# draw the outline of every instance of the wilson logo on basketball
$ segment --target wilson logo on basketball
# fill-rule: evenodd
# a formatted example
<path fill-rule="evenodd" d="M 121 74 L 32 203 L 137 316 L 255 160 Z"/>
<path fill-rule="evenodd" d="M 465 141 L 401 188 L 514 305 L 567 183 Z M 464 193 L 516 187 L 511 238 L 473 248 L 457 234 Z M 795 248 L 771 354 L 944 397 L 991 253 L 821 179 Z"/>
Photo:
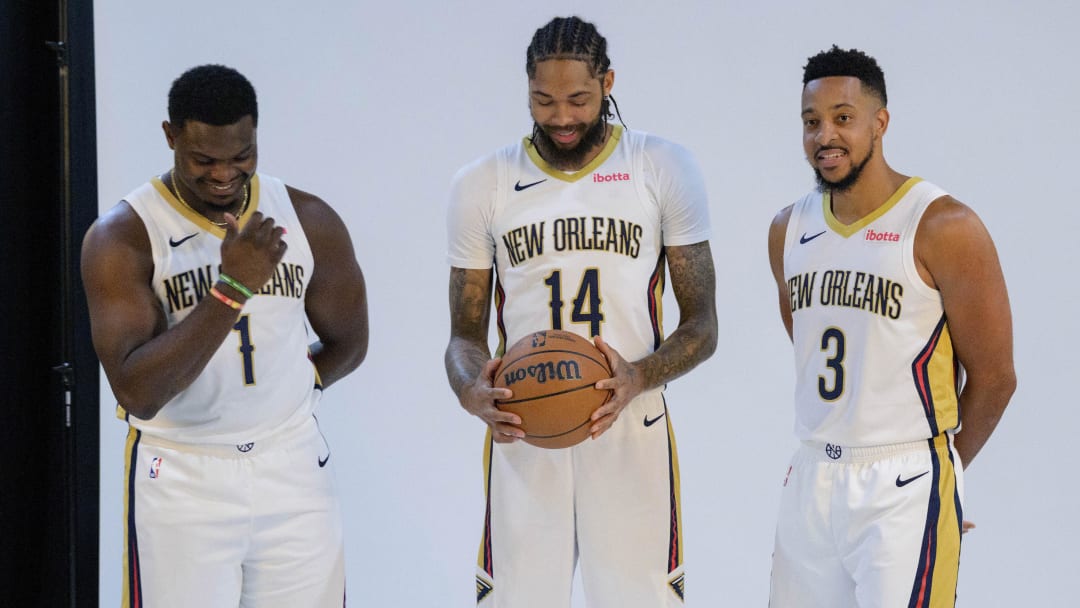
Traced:
<path fill-rule="evenodd" d="M 564 381 L 569 380 L 578 380 L 582 379 L 579 363 L 573 360 L 548 361 L 540 364 L 515 369 L 504 372 L 503 376 L 507 387 L 531 377 L 539 384 L 543 384 L 550 380 Z"/>
<path fill-rule="evenodd" d="M 892 232 L 878 232 L 871 229 L 867 229 L 864 237 L 866 241 L 898 242 L 900 239 L 900 234 Z"/>

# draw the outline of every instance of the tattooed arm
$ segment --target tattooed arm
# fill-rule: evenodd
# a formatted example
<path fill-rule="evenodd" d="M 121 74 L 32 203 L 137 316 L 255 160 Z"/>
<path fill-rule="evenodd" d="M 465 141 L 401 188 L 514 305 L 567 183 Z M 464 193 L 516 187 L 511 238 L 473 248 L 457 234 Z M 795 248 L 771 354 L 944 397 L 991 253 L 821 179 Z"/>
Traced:
<path fill-rule="evenodd" d="M 666 248 L 666 252 L 672 287 L 680 312 L 679 325 L 653 354 L 634 362 L 627 362 L 601 338 L 596 339 L 597 345 L 612 363 L 614 377 L 597 382 L 597 388 L 614 390 L 612 398 L 593 414 L 592 437 L 596 438 L 610 427 L 623 409 L 631 400 L 644 391 L 661 386 L 688 372 L 714 353 L 717 341 L 717 320 L 715 302 L 715 276 L 709 243 L 705 241 L 697 244 Z"/>
<path fill-rule="evenodd" d="M 492 285 L 492 270 L 464 269 L 451 267 L 449 285 L 449 305 L 451 320 L 451 335 L 445 355 L 445 366 L 450 386 L 457 396 L 462 407 L 468 412 L 478 417 L 491 427 L 493 439 L 497 442 L 511 442 L 525 435 L 518 426 L 521 421 L 517 415 L 499 410 L 494 405 L 495 400 L 509 398 L 513 394 L 507 389 L 493 388 L 492 381 L 500 360 L 491 358 L 487 343 Z"/>

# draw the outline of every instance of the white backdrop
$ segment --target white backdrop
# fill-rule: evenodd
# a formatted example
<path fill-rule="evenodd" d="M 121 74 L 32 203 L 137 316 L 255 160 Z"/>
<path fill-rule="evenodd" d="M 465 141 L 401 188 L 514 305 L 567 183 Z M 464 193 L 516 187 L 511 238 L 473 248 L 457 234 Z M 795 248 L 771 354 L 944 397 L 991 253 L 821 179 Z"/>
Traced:
<path fill-rule="evenodd" d="M 766 252 L 766 230 L 774 213 L 814 185 L 802 154 L 798 111 L 805 58 L 833 44 L 861 48 L 876 56 L 887 74 L 892 120 L 884 151 L 893 168 L 937 182 L 978 211 L 998 243 L 1014 309 L 1019 389 L 995 436 L 968 471 L 966 513 L 979 527 L 965 538 L 959 590 L 960 607 L 1061 606 L 1076 573 L 1072 551 L 1080 538 L 1080 496 L 1070 483 L 1073 431 L 1080 427 L 1074 390 L 1079 332 L 1076 314 L 1079 213 L 1068 175 L 1078 167 L 1076 112 L 1079 8 L 1066 0 L 914 2 L 663 2 L 631 0 L 515 4 L 511 2 L 204 0 L 170 3 L 99 0 L 95 3 L 100 205 L 106 209 L 141 182 L 172 165 L 161 129 L 170 81 L 192 65 L 213 62 L 235 66 L 254 82 L 260 100 L 260 169 L 321 196 L 338 210 L 350 230 L 369 285 L 371 329 L 369 358 L 358 371 L 328 391 L 319 416 L 331 445 L 346 512 L 348 593 L 351 606 L 466 607 L 474 602 L 473 572 L 482 518 L 481 423 L 462 412 L 446 385 L 442 357 L 448 333 L 444 207 L 449 179 L 458 167 L 529 131 L 523 52 L 534 30 L 555 15 L 578 14 L 596 22 L 610 44 L 616 96 L 628 125 L 681 142 L 699 157 L 711 195 L 721 343 L 714 358 L 668 388 L 681 453 L 690 606 L 765 606 L 775 510 L 792 448 L 791 351 L 778 316 Z M 102 383 L 101 605 L 116 606 L 120 598 L 124 424 L 112 417 L 114 399 Z M 677 321 L 669 296 L 667 328 Z"/>

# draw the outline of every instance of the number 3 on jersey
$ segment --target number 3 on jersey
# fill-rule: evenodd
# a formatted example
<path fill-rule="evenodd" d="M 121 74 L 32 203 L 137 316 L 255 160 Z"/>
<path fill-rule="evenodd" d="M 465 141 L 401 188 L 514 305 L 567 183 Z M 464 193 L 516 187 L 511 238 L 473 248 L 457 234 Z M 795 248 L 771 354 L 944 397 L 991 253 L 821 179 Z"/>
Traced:
<path fill-rule="evenodd" d="M 584 270 L 577 294 L 574 299 L 570 319 L 574 323 L 589 323 L 589 336 L 594 337 L 600 335 L 600 329 L 604 316 L 601 310 L 601 302 L 598 271 L 595 267 Z M 551 329 L 562 330 L 562 310 L 564 303 L 562 299 L 561 270 L 555 270 L 544 281 L 550 291 Z"/>
<path fill-rule="evenodd" d="M 824 375 L 819 375 L 818 380 L 819 394 L 824 401 L 835 401 L 843 394 L 845 375 L 843 364 L 845 356 L 845 337 L 842 331 L 835 327 L 829 327 L 824 332 L 821 339 L 821 351 L 828 355 L 824 365 L 832 371 L 831 384 Z"/>

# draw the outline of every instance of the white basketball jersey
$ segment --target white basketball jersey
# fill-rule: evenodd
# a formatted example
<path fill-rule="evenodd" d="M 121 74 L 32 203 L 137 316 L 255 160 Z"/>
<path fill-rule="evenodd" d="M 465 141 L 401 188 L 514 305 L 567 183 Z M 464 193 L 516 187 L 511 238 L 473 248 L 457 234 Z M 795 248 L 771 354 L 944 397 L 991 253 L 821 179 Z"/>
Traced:
<path fill-rule="evenodd" d="M 449 261 L 453 267 L 479 269 L 496 267 L 495 301 L 500 351 L 527 334 L 540 329 L 565 329 L 589 338 L 599 334 L 630 361 L 651 354 L 662 342 L 662 296 L 665 278 L 664 247 L 695 244 L 709 239 L 708 208 L 703 179 L 687 150 L 657 137 L 616 126 L 601 153 L 580 171 L 567 173 L 551 167 L 540 157 L 528 137 L 462 169 L 454 179 L 448 217 Z"/>
<path fill-rule="evenodd" d="M 829 194 L 815 191 L 794 204 L 786 232 L 784 272 L 790 294 L 796 374 L 796 434 L 800 439 L 849 446 L 875 446 L 927 439 L 959 425 L 957 389 L 960 370 L 954 354 L 940 294 L 924 283 L 915 266 L 914 239 L 922 215 L 931 203 L 947 193 L 920 178 L 910 178 L 881 208 L 850 226 L 842 224 L 832 214 Z"/>
<path fill-rule="evenodd" d="M 257 174 L 250 182 L 250 207 L 240 219 L 242 226 L 257 209 L 286 229 L 287 252 L 270 279 L 244 306 L 233 329 L 193 383 L 167 403 L 152 420 L 142 420 L 119 409 L 118 414 L 139 430 L 175 441 L 206 443 L 244 443 L 261 438 L 285 423 L 311 414 L 316 402 L 313 393 L 318 378 L 309 356 L 304 300 L 305 290 L 313 271 L 313 256 L 284 184 L 276 178 Z M 220 248 L 225 231 L 178 201 L 157 177 L 124 198 L 141 218 L 148 233 L 154 262 L 153 287 L 171 327 L 182 321 L 202 298 L 207 297 L 220 272 Z"/>

